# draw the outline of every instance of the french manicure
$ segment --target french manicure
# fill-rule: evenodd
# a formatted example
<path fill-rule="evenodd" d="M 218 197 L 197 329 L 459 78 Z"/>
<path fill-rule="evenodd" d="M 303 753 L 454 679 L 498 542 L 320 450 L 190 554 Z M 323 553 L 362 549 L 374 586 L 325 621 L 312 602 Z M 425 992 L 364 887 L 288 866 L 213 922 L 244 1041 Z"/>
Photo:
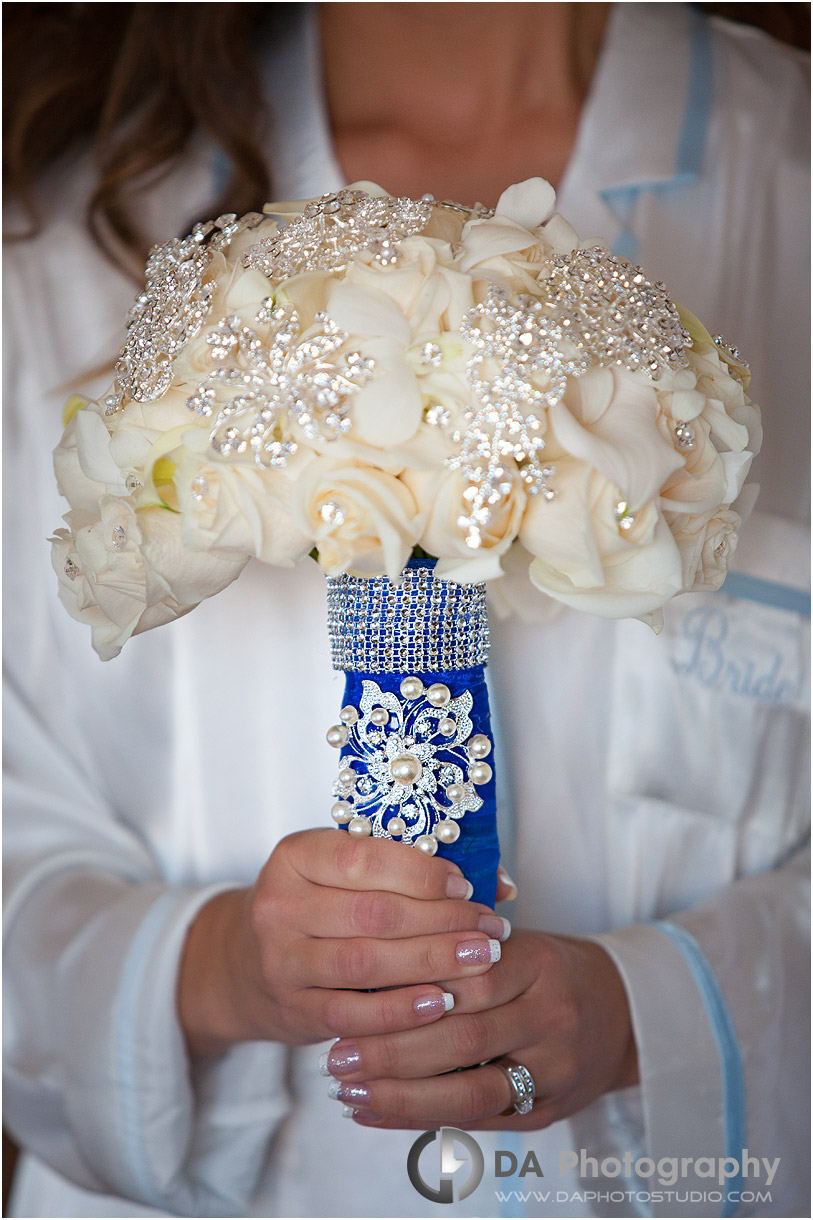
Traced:
<path fill-rule="evenodd" d="M 345 1083 L 339 1085 L 339 1090 L 338 1097 L 346 1104 L 350 1104 L 355 1107 L 362 1106 L 368 1106 L 371 1099 L 370 1089 L 365 1084 L 349 1084 Z"/>
<path fill-rule="evenodd" d="M 382 1121 L 383 1116 L 369 1111 L 358 1110 L 354 1112 L 353 1116 L 357 1122 L 363 1125 Z"/>
<path fill-rule="evenodd" d="M 328 1098 L 339 1101 L 341 1093 L 341 1083 L 336 1080 L 332 1080 L 328 1088 Z"/>
<path fill-rule="evenodd" d="M 493 914 L 489 913 L 480 915 L 478 922 L 478 930 L 485 933 L 489 936 L 498 940 L 503 941 L 507 940 L 511 932 L 511 924 L 506 918 Z"/>
<path fill-rule="evenodd" d="M 320 1055 L 319 1062 L 319 1071 L 322 1076 L 329 1077 L 331 1074 L 328 1067 L 328 1052 L 325 1052 Z"/>
<path fill-rule="evenodd" d="M 343 1117 L 352 1119 L 355 1115 L 355 1111 L 353 1107 L 345 1104 L 342 1108 L 342 1115 Z"/>
<path fill-rule="evenodd" d="M 493 964 L 500 960 L 501 952 L 501 946 L 499 940 L 491 939 L 485 941 L 479 940 L 467 940 L 459 942 L 456 949 L 456 958 L 462 965 L 470 965 Z"/>
<path fill-rule="evenodd" d="M 418 1016 L 425 1017 L 444 1014 L 454 1008 L 454 996 L 450 993 L 444 992 L 439 995 L 435 993 L 417 997 L 413 1002 L 413 1008 Z"/>
<path fill-rule="evenodd" d="M 461 873 L 452 873 L 447 877 L 446 888 L 446 894 L 448 898 L 465 899 L 470 899 L 473 893 L 473 885 Z"/>
<path fill-rule="evenodd" d="M 361 1066 L 361 1053 L 358 1047 L 352 1043 L 345 1046 L 337 1044 L 328 1052 L 327 1065 L 331 1075 L 347 1075 L 359 1070 Z"/>

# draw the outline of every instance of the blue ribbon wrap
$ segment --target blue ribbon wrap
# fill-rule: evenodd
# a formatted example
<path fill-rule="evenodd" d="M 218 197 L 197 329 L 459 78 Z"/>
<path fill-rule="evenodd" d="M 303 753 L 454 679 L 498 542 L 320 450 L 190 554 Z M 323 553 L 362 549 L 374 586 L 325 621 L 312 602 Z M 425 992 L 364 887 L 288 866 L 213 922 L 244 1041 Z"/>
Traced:
<path fill-rule="evenodd" d="M 473 900 L 494 906 L 499 852 L 496 815 L 496 776 L 485 666 L 489 644 L 484 586 L 465 586 L 433 578 L 431 559 L 412 559 L 396 585 L 383 578 L 334 577 L 328 579 L 328 622 L 335 668 L 345 671 L 344 709 L 355 709 L 346 722 L 339 767 L 353 772 L 353 784 L 342 784 L 340 775 L 334 787 L 345 831 L 351 814 L 366 833 L 410 841 L 429 834 L 437 843 L 437 854 L 456 863 L 474 887 Z M 394 780 L 389 766 L 397 752 L 421 760 L 420 775 L 414 782 Z M 426 699 L 426 691 L 438 683 L 448 688 L 451 698 L 439 706 Z M 492 743 L 485 759 L 479 759 L 466 744 L 480 734 Z M 479 761 L 486 762 L 492 771 L 486 783 L 473 783 L 469 768 Z M 411 699 L 400 689 L 405 677 L 420 678 L 424 693 Z M 459 829 L 459 837 L 451 843 L 432 833 L 452 821 Z M 465 790 L 465 796 L 454 806 L 447 791 L 453 784 Z M 404 818 L 407 829 L 400 833 L 386 829 L 394 817 Z M 378 707 L 389 713 L 383 725 L 370 718 Z M 438 727 L 445 718 L 449 721 L 443 734 Z"/>

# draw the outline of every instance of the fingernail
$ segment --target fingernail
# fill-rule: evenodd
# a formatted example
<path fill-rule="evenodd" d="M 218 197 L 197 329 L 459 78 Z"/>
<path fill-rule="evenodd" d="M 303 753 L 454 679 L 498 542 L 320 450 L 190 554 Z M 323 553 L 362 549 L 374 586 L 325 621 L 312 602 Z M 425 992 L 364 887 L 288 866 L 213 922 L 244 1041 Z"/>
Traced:
<path fill-rule="evenodd" d="M 331 1074 L 328 1067 L 328 1052 L 325 1052 L 320 1055 L 319 1062 L 319 1071 L 322 1076 L 327 1077 Z"/>
<path fill-rule="evenodd" d="M 340 1100 L 341 1085 L 340 1081 L 332 1080 L 328 1088 L 328 1098 L 335 1100 Z"/>
<path fill-rule="evenodd" d="M 363 1084 L 345 1084 L 339 1084 L 339 1098 L 346 1104 L 365 1107 L 369 1105 L 371 1098 L 370 1088 Z"/>
<path fill-rule="evenodd" d="M 361 1069 L 361 1054 L 359 1048 L 353 1044 L 348 1044 L 344 1047 L 337 1043 L 328 1054 L 327 1064 L 331 1075 L 341 1075 L 350 1074 Z"/>
<path fill-rule="evenodd" d="M 346 1118 L 353 1118 L 355 1114 L 355 1111 L 353 1107 L 345 1104 L 342 1108 L 342 1116 Z"/>
<path fill-rule="evenodd" d="M 374 1113 L 370 1111 L 355 1111 L 353 1115 L 354 1119 L 360 1124 L 365 1125 L 382 1121 L 383 1116 Z"/>
<path fill-rule="evenodd" d="M 456 958 L 461 964 L 468 965 L 492 964 L 500 960 L 501 952 L 500 941 L 493 939 L 487 941 L 477 940 L 468 940 L 459 942 L 456 949 Z"/>
<path fill-rule="evenodd" d="M 511 892 L 505 900 L 509 901 L 515 899 L 518 893 L 517 886 L 506 870 L 501 865 L 498 869 L 498 875 L 503 884 L 509 887 Z"/>
<path fill-rule="evenodd" d="M 473 893 L 473 886 L 461 873 L 453 873 L 448 876 L 446 886 L 446 894 L 448 898 L 465 899 L 470 899 Z"/>
<path fill-rule="evenodd" d="M 511 932 L 511 924 L 506 918 L 493 914 L 481 914 L 478 920 L 478 929 L 489 936 L 501 941 L 507 940 Z"/>
<path fill-rule="evenodd" d="M 417 997 L 413 1003 L 414 1010 L 420 1017 L 427 1017 L 435 1015 L 441 1015 L 451 1010 L 454 1006 L 454 996 L 450 993 L 444 992 L 439 995 L 435 993 Z"/>

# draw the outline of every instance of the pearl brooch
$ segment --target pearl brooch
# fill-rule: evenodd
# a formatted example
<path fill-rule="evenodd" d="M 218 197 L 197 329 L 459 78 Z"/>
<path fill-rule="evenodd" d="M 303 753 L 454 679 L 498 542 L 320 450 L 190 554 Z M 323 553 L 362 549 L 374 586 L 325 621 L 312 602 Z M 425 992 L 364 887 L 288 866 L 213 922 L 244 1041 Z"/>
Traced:
<path fill-rule="evenodd" d="M 409 844 L 423 843 L 421 850 L 435 852 L 439 843 L 453 843 L 459 834 L 458 822 L 468 811 L 480 808 L 483 800 L 476 794 L 472 768 L 485 766 L 476 755 L 490 752 L 491 744 L 485 734 L 472 734 L 471 711 L 474 699 L 468 690 L 454 697 L 447 683 L 433 683 L 426 689 L 422 680 L 413 673 L 398 681 L 400 695 L 380 688 L 376 682 L 364 678 L 358 706 L 348 703 L 340 712 L 340 723 L 332 726 L 327 735 L 328 743 L 343 750 L 333 787 L 334 819 L 354 833 L 396 838 Z"/>
<path fill-rule="evenodd" d="M 363 816 L 354 816 L 348 824 L 348 832 L 352 835 L 359 837 L 369 836 L 372 831 L 372 826 L 370 820 Z"/>
<path fill-rule="evenodd" d="M 436 854 L 438 847 L 438 840 L 432 835 L 427 834 L 419 836 L 415 841 L 414 845 L 417 849 L 425 854 L 432 856 Z"/>

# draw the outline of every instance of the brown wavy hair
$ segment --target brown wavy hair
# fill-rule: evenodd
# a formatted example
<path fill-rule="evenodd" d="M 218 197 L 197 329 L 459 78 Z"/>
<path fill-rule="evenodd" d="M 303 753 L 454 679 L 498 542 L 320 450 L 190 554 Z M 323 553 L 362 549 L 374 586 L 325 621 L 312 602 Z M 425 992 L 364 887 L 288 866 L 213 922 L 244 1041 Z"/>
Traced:
<path fill-rule="evenodd" d="M 258 208 L 272 195 L 270 169 L 264 155 L 266 115 L 255 49 L 259 40 L 271 38 L 289 21 L 296 5 L 236 3 L 17 3 L 4 6 L 4 143 L 3 172 L 4 192 L 21 203 L 29 224 L 20 237 L 39 231 L 35 184 L 45 169 L 81 148 L 90 149 L 97 179 L 87 204 L 87 222 L 96 240 L 115 262 L 139 274 L 152 237 L 141 229 L 137 196 L 172 168 L 196 132 L 204 134 L 221 150 L 231 171 L 220 198 L 212 201 L 212 214 L 228 209 L 240 213 Z M 810 6 L 805 3 L 700 4 L 699 8 L 753 24 L 794 45 L 810 47 Z"/>

